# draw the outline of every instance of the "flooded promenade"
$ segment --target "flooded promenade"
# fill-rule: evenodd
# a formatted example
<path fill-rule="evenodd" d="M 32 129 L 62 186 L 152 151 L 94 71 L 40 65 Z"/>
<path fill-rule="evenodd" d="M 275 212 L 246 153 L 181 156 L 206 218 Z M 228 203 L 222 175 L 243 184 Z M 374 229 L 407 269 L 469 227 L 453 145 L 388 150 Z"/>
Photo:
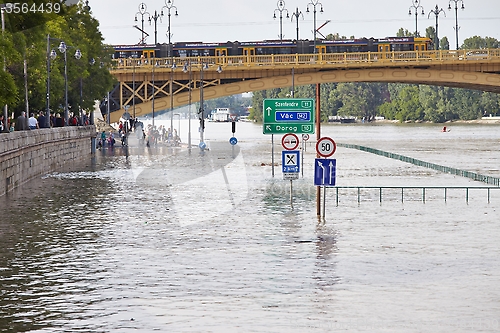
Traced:
<path fill-rule="evenodd" d="M 430 191 L 424 204 L 419 191 L 410 192 L 402 204 L 399 192 L 388 192 L 381 205 L 377 192 L 365 194 L 359 204 L 354 191 L 342 190 L 337 207 L 334 189 L 327 192 L 326 220 L 316 218 L 316 190 L 313 184 L 314 141 L 307 145 L 303 178 L 293 182 L 293 210 L 290 206 L 290 181 L 283 181 L 279 164 L 272 178 L 270 136 L 262 136 L 262 127 L 252 123 L 237 123 L 238 144 L 233 148 L 228 141 L 232 135 L 230 123 L 207 123 L 206 136 L 210 150 L 201 155 L 198 148 L 145 147 L 132 138 L 129 147 L 98 150 L 95 160 L 38 178 L 0 198 L 0 332 L 468 332 L 496 332 L 500 330 L 500 226 L 500 191 L 493 191 L 489 204 L 485 192 L 471 191 L 468 204 L 462 191 L 450 191 L 445 203 L 442 192 Z M 480 174 L 500 177 L 500 126 L 449 125 L 451 131 L 442 134 L 440 125 L 336 125 L 322 127 L 322 134 L 342 143 L 362 145 Z M 339 147 L 333 157 L 337 159 L 337 186 L 481 186 L 485 184 L 356 150 Z M 281 163 L 280 136 L 275 136 L 275 163 Z M 180 132 L 184 144 L 187 140 L 187 121 L 182 121 Z M 193 123 L 193 144 L 198 134 Z"/>

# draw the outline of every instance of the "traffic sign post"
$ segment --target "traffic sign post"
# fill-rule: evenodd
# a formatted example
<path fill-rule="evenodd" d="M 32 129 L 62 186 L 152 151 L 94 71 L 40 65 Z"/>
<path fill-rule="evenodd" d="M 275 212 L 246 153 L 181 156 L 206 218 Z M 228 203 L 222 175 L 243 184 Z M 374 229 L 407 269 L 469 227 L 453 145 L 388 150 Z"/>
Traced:
<path fill-rule="evenodd" d="M 326 158 L 334 154 L 336 150 L 336 144 L 334 140 L 328 137 L 324 137 L 319 140 L 318 141 L 316 145 L 316 150 L 319 155 Z"/>
<path fill-rule="evenodd" d="M 299 151 L 293 150 L 295 151 L 282 151 L 282 172 L 285 173 L 295 173 L 297 174 L 297 176 L 300 171 L 300 166 L 299 162 L 300 158 L 300 151 Z"/>
<path fill-rule="evenodd" d="M 315 101 L 312 99 L 265 99 L 263 105 L 263 134 L 305 133 L 313 134 L 315 129 L 314 125 L 315 121 Z"/>
<path fill-rule="evenodd" d="M 289 134 L 285 134 L 282 138 L 282 145 L 284 149 L 289 150 L 294 150 L 298 147 L 299 143 L 299 139 L 298 139 L 297 135 L 296 135 L 292 133 L 287 133 Z"/>
<path fill-rule="evenodd" d="M 282 166 L 283 176 L 284 180 L 290 180 L 290 203 L 293 210 L 293 180 L 298 179 L 300 168 L 300 162 L 299 164 L 300 156 L 300 151 L 292 150 L 288 150 L 286 151 L 282 151 Z M 298 141 L 295 147 L 295 149 L 298 145 Z"/>
<path fill-rule="evenodd" d="M 316 145 L 316 150 L 317 154 L 324 157 L 315 159 L 315 163 L 314 186 L 323 186 L 323 218 L 325 218 L 326 196 L 326 187 L 335 186 L 336 170 L 336 160 L 327 158 L 335 153 L 336 149 L 336 144 L 334 140 L 328 137 L 324 137 L 319 139 Z M 318 195 L 318 216 L 320 207 L 319 201 L 320 195 Z M 318 187 L 319 192 L 320 187 Z"/>
<path fill-rule="evenodd" d="M 315 163 L 314 186 L 335 186 L 336 176 L 336 159 L 315 159 Z"/>

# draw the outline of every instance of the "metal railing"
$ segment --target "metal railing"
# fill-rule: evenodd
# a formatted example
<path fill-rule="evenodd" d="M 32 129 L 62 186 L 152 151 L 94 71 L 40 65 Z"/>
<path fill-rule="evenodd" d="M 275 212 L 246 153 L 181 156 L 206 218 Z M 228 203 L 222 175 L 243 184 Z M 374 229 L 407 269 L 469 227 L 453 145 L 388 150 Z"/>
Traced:
<path fill-rule="evenodd" d="M 260 67 L 264 66 L 277 67 L 295 65 L 316 67 L 320 66 L 327 67 L 359 66 L 364 65 L 371 67 L 379 65 L 388 66 L 400 66 L 402 62 L 409 65 L 413 63 L 417 65 L 423 63 L 429 64 L 458 63 L 500 63 L 500 49 L 479 49 L 475 50 L 449 50 L 415 51 L 370 52 L 354 53 L 334 53 L 300 54 L 256 55 L 226 56 L 209 56 L 169 58 L 139 59 L 114 59 L 113 70 L 119 70 L 146 67 L 150 67 L 154 64 L 158 67 L 171 68 L 173 60 L 177 67 L 175 71 L 181 71 L 183 64 L 190 63 L 193 71 L 199 70 L 203 64 L 220 65 L 226 69 L 231 68 L 252 67 L 256 66 Z"/>
<path fill-rule="evenodd" d="M 401 155 L 363 146 L 350 144 L 337 143 L 337 147 L 341 147 L 355 149 L 394 159 L 413 164 L 419 166 L 429 168 L 438 171 L 450 174 L 468 178 L 473 180 L 496 186 L 500 186 L 500 178 L 491 176 L 482 175 L 474 172 L 453 168 L 440 165 Z"/>
<path fill-rule="evenodd" d="M 400 194 L 401 203 L 405 203 L 405 194 L 408 202 L 408 198 L 411 194 L 408 193 L 409 190 L 419 190 L 421 193 L 421 200 L 424 204 L 428 198 L 428 190 L 440 190 L 444 191 L 443 196 L 444 201 L 447 202 L 449 197 L 449 190 L 459 190 L 464 191 L 465 200 L 469 204 L 470 196 L 470 192 L 474 190 L 479 190 L 486 191 L 488 205 L 491 201 L 491 191 L 500 190 L 500 187 L 465 187 L 467 186 L 460 187 L 432 186 L 388 186 L 337 186 L 335 187 L 336 205 L 339 206 L 340 190 L 356 190 L 358 204 L 361 204 L 362 192 L 369 190 L 375 190 L 381 204 L 383 201 L 384 195 L 389 196 L 387 192 L 393 189 L 391 198 L 394 198 L 394 192 L 397 191 L 399 197 L 399 192 Z M 372 195 L 373 198 L 373 191 L 371 191 Z M 416 196 L 413 193 L 413 198 Z"/>

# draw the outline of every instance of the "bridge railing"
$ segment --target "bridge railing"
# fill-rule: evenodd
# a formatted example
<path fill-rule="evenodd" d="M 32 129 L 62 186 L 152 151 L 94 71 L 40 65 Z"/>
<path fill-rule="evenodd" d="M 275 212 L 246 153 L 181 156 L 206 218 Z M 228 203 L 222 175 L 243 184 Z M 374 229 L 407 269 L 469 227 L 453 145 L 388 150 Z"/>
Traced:
<path fill-rule="evenodd" d="M 344 66 L 366 64 L 371 66 L 381 64 L 388 65 L 392 64 L 397 65 L 402 62 L 419 64 L 423 62 L 430 63 L 437 63 L 449 62 L 458 63 L 494 61 L 500 63 L 500 49 L 479 49 L 477 50 L 398 51 L 384 52 L 338 53 L 302 54 L 253 55 L 229 56 L 213 56 L 169 58 L 135 59 L 114 59 L 114 70 L 132 69 L 136 67 L 143 68 L 150 68 L 154 65 L 161 68 L 171 68 L 175 62 L 177 72 L 187 65 L 186 70 L 199 71 L 205 63 L 209 66 L 207 70 L 216 70 L 219 65 L 228 68 L 237 68 L 243 66 L 287 66 L 291 65 L 314 66 L 323 65 Z"/>

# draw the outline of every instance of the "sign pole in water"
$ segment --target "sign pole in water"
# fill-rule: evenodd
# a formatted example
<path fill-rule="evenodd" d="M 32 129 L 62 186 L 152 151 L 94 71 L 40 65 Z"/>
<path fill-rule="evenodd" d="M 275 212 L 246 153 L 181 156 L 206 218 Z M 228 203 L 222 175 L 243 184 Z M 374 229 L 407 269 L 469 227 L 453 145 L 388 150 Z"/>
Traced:
<path fill-rule="evenodd" d="M 328 137 L 324 137 L 319 139 L 316 145 L 316 150 L 317 154 L 323 158 L 315 158 L 315 164 L 314 185 L 319 189 L 323 186 L 323 218 L 325 218 L 326 204 L 326 190 L 327 186 L 335 186 L 336 172 L 336 160 L 327 158 L 334 154 L 336 150 L 336 144 L 334 140 Z M 320 204 L 318 201 L 317 209 L 319 210 Z M 318 210 L 318 214 L 320 213 Z"/>
<path fill-rule="evenodd" d="M 315 103 L 313 99 L 265 99 L 263 103 L 263 134 L 308 133 L 313 135 L 315 128 L 314 129 L 315 112 L 314 114 Z"/>

